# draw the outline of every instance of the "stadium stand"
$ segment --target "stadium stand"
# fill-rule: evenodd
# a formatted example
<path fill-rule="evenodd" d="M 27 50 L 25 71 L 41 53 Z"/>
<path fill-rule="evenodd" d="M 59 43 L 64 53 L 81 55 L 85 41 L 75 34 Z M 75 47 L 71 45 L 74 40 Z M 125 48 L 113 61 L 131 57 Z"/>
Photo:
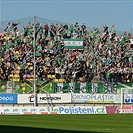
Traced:
<path fill-rule="evenodd" d="M 89 28 L 83 23 L 80 27 L 77 21 L 75 24 L 68 25 L 58 24 L 59 23 L 48 25 L 42 25 L 37 21 L 36 27 L 36 31 L 35 35 L 36 39 L 36 79 L 43 82 L 51 78 L 53 83 L 87 83 L 91 82 L 94 77 L 98 75 L 98 76 L 103 78 L 109 83 L 114 83 L 117 85 L 118 82 L 125 83 L 131 83 L 131 79 L 132 67 L 131 63 L 133 54 L 132 53 L 132 46 L 133 38 L 131 34 L 126 32 L 122 35 L 116 35 L 116 28 L 114 25 L 110 26 L 110 27 L 106 25 L 102 27 L 98 28 Z M 24 84 L 28 80 L 33 80 L 33 45 L 34 41 L 33 36 L 33 27 L 34 25 L 29 22 L 27 26 L 23 27 L 23 31 L 20 31 L 16 26 L 20 23 L 13 22 L 8 24 L 4 31 L 4 34 L 0 34 L 0 48 L 1 46 L 0 54 L 1 52 L 0 61 L 0 74 L 1 86 L 5 85 L 7 81 L 11 81 L 18 82 Z M 73 46 L 66 48 L 65 39 L 70 43 L 74 42 Z M 26 86 L 20 85 L 21 90 L 23 90 L 18 93 L 26 92 Z M 81 40 L 83 42 L 83 46 L 79 47 L 76 41 Z"/>

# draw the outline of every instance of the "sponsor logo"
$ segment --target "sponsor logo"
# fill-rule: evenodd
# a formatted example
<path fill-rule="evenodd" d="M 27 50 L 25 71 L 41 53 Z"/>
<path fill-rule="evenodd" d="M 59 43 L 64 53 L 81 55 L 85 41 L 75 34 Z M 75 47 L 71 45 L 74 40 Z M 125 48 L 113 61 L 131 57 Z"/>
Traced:
<path fill-rule="evenodd" d="M 114 95 L 108 94 L 103 95 L 101 94 L 93 94 L 95 95 L 91 94 L 72 94 L 72 102 L 85 103 L 103 103 L 103 101 L 106 103 L 114 103 L 115 100 L 113 99 L 115 98 Z"/>
<path fill-rule="evenodd" d="M 36 112 L 36 110 L 37 109 L 33 108 L 32 107 L 31 112 Z"/>
<path fill-rule="evenodd" d="M 61 100 L 61 97 L 41 97 L 38 99 L 43 100 Z"/>
<path fill-rule="evenodd" d="M 3 110 L 5 111 L 3 112 L 9 112 L 11 111 L 7 108 Z"/>
<path fill-rule="evenodd" d="M 78 94 L 80 95 L 76 94 L 73 94 L 72 96 L 72 100 L 87 100 L 85 101 L 94 100 L 99 100 L 103 101 L 104 100 L 114 101 L 114 99 L 113 95 L 101 95 L 95 94 L 93 95 L 89 94 L 85 95 L 87 94 Z"/>
<path fill-rule="evenodd" d="M 1 114 L 7 114 L 5 115 L 11 114 L 9 115 L 16 114 L 48 114 L 48 112 L 45 107 L 10 107 L 6 108 L 2 107 L 0 111 Z"/>
<path fill-rule="evenodd" d="M 44 108 L 40 108 L 42 109 L 39 109 L 40 114 L 48 114 L 48 113 Z"/>
<path fill-rule="evenodd" d="M 97 107 L 99 108 L 95 108 L 95 113 L 98 114 L 105 114 L 106 112 L 105 113 L 105 108 L 103 107 Z"/>
<path fill-rule="evenodd" d="M 127 103 L 133 103 L 133 94 L 129 95 L 125 95 L 124 102 Z"/>
<path fill-rule="evenodd" d="M 46 101 L 52 100 L 50 101 L 55 100 L 61 100 L 61 97 L 56 97 L 58 96 L 52 97 L 53 96 L 49 97 L 39 97 L 40 102 L 41 101 L 43 101 L 48 100 Z M 28 98 L 30 102 L 34 102 L 34 95 L 33 94 L 28 97 Z"/>
<path fill-rule="evenodd" d="M 57 107 L 59 108 L 54 108 L 54 110 L 53 111 L 58 113 L 59 114 L 105 114 L 106 112 L 105 108 L 103 107 Z"/>
<path fill-rule="evenodd" d="M 5 101 L 10 101 L 14 100 L 14 97 L 13 96 L 7 97 L 9 96 L 5 97 L 7 96 L 2 97 L 1 95 L 0 100 L 1 102 L 2 100 Z"/>
<path fill-rule="evenodd" d="M 34 102 L 33 98 L 34 100 L 34 95 L 29 96 L 28 98 L 30 102 Z"/>
<path fill-rule="evenodd" d="M 106 106 L 107 115 L 108 114 L 113 114 L 126 113 L 133 113 L 133 106 L 123 106 L 121 111 L 121 107 L 119 106 Z"/>
<path fill-rule="evenodd" d="M 80 107 L 59 107 L 57 108 L 54 109 L 55 113 L 56 111 L 60 114 L 94 114 L 94 112 L 95 112 L 93 107 L 88 108 Z"/>
<path fill-rule="evenodd" d="M 6 108 L 3 110 L 4 114 L 19 114 L 19 110 L 17 108 L 11 109 L 13 108 Z"/>
<path fill-rule="evenodd" d="M 30 110 L 26 108 L 23 108 L 22 111 L 23 114 L 36 114 L 36 109 L 35 108 L 31 108 Z"/>
<path fill-rule="evenodd" d="M 121 107 L 117 107 L 115 113 L 133 113 L 133 106 L 123 106 L 121 111 Z M 122 112 L 121 112 L 122 111 Z"/>
<path fill-rule="evenodd" d="M 42 108 L 38 110 L 41 112 L 44 112 L 45 110 L 46 109 Z"/>
<path fill-rule="evenodd" d="M 69 114 L 91 114 L 89 113 L 93 114 L 94 112 L 94 108 L 93 107 L 89 108 L 75 107 L 69 107 L 67 108 L 63 107 L 59 107 L 59 113 L 62 114 L 62 113 Z"/>
<path fill-rule="evenodd" d="M 20 111 L 16 108 L 12 110 L 14 111 L 12 112 L 16 112 Z"/>
<path fill-rule="evenodd" d="M 17 103 L 17 94 L 0 94 L 0 103 Z"/>

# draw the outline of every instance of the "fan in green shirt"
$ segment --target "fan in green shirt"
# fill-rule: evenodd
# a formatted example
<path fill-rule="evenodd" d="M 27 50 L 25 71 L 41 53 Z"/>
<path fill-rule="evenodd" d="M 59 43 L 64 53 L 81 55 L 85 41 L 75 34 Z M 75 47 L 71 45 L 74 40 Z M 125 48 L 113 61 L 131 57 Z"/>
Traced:
<path fill-rule="evenodd" d="M 73 33 L 74 29 L 73 25 L 70 25 L 70 32 Z"/>
<path fill-rule="evenodd" d="M 109 79 L 110 77 L 110 73 L 108 71 L 106 74 L 106 78 Z"/>
<path fill-rule="evenodd" d="M 28 29 L 28 33 L 27 33 L 29 37 L 31 35 L 32 31 L 31 29 Z"/>
<path fill-rule="evenodd" d="M 58 43 L 57 47 L 60 48 L 61 48 L 61 43 Z"/>
<path fill-rule="evenodd" d="M 11 45 L 8 43 L 6 45 L 6 50 L 8 50 L 9 49 Z"/>

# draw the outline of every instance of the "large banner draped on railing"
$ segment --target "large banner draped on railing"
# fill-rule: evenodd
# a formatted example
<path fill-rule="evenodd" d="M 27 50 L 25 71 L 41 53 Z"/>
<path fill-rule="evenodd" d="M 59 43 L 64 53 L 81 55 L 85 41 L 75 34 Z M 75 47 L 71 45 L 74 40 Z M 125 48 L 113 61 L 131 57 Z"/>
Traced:
<path fill-rule="evenodd" d="M 96 85 L 90 82 L 88 84 L 88 82 L 86 83 L 53 83 L 53 92 L 56 93 L 89 93 L 93 94 L 98 93 L 105 93 L 109 94 L 109 93 L 113 94 L 111 93 L 116 94 L 117 92 L 117 88 L 113 87 L 111 89 L 107 87 L 104 87 L 104 84 L 100 83 L 97 84 L 97 86 L 94 86 Z"/>

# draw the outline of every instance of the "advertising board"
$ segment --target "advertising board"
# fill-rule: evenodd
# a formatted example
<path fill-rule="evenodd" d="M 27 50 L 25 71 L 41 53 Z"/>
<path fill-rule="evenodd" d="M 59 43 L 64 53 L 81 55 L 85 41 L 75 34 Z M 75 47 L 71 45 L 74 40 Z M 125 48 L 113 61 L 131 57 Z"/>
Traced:
<path fill-rule="evenodd" d="M 72 103 L 120 103 L 121 102 L 120 97 L 120 95 L 118 94 L 74 94 L 76 93 L 72 94 Z"/>
<path fill-rule="evenodd" d="M 133 94 L 125 94 L 124 97 L 124 103 L 133 103 Z"/>
<path fill-rule="evenodd" d="M 17 94 L 0 94 L 0 104 L 17 104 L 18 96 Z"/>
<path fill-rule="evenodd" d="M 0 112 L 0 114 L 7 115 L 12 115 L 27 114 L 48 114 L 48 112 L 46 108 L 47 107 L 1 107 Z"/>
<path fill-rule="evenodd" d="M 119 106 L 105 106 L 106 108 L 107 114 L 117 114 L 121 113 L 121 107 Z M 126 113 L 125 114 L 129 113 L 133 113 L 133 106 L 128 106 L 130 105 L 126 106 L 128 105 L 122 107 L 122 113 Z"/>
<path fill-rule="evenodd" d="M 71 103 L 71 94 L 67 93 L 69 94 L 48 94 L 50 95 L 42 94 L 38 94 L 37 97 L 37 103 Z M 19 94 L 18 97 L 18 102 L 19 104 L 26 103 L 34 103 L 34 95 L 32 94 Z"/>
<path fill-rule="evenodd" d="M 106 114 L 106 108 L 102 106 L 96 106 L 98 107 L 94 106 L 87 107 L 83 106 L 63 106 L 65 107 L 61 106 L 59 107 L 53 107 L 53 111 L 56 112 L 58 113 L 56 114 Z"/>

